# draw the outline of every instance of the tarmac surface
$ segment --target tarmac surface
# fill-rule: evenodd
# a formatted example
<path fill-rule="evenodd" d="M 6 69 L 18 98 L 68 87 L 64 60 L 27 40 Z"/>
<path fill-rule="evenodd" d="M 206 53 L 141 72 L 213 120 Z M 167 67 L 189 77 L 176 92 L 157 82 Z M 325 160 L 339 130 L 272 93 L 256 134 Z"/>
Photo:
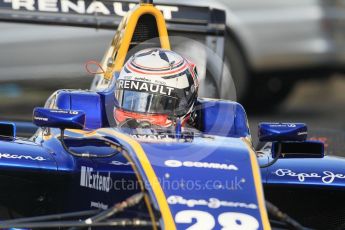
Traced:
<path fill-rule="evenodd" d="M 284 104 L 277 110 L 272 113 L 264 113 L 260 115 L 249 115 L 251 126 L 260 121 L 282 121 L 305 122 L 312 127 L 320 129 L 332 129 L 345 131 L 345 78 L 341 76 L 335 76 L 328 80 L 310 80 L 299 83 Z"/>
<path fill-rule="evenodd" d="M 343 155 L 345 152 L 345 80 L 344 76 L 333 76 L 332 78 L 323 80 L 310 80 L 299 83 L 286 101 L 276 111 L 267 113 L 257 114 L 249 114 L 248 117 L 253 138 L 256 143 L 257 129 L 258 122 L 268 121 L 269 122 L 302 122 L 308 124 L 308 137 L 315 139 L 324 140 L 334 154 L 339 154 Z"/>

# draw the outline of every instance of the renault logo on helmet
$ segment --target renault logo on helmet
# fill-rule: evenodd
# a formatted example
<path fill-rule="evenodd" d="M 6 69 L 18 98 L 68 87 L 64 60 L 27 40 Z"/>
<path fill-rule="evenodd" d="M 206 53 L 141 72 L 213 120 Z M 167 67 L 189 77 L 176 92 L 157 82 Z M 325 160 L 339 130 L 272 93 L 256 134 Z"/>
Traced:
<path fill-rule="evenodd" d="M 156 84 L 145 82 L 140 81 L 124 80 L 120 79 L 122 80 L 118 80 L 117 90 L 118 89 L 126 89 L 135 91 L 146 92 L 171 96 L 171 95 L 174 90 L 174 88 L 172 87 Z"/>

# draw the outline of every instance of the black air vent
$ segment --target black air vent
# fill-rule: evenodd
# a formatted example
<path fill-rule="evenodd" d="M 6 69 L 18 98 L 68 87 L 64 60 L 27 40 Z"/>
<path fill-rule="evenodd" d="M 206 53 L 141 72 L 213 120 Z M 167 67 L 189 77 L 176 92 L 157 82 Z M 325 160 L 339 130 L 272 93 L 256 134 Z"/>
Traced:
<path fill-rule="evenodd" d="M 135 46 L 139 44 L 155 38 L 159 37 L 157 25 L 155 17 L 149 14 L 147 14 L 140 17 L 136 26 L 131 43 L 130 48 L 131 49 Z M 150 44 L 152 48 L 153 47 L 160 47 L 160 44 Z M 144 47 L 147 48 L 149 47 Z"/>
<path fill-rule="evenodd" d="M 334 229 L 342 230 L 345 229 L 345 207 L 344 190 L 327 189 L 317 188 L 310 188 L 279 186 L 265 187 L 265 195 L 266 199 L 278 207 L 282 211 L 286 213 L 304 226 L 314 229 L 323 229 L 327 230 Z"/>
<path fill-rule="evenodd" d="M 15 125 L 12 123 L 1 123 L 0 121 L 0 136 L 3 137 L 9 137 L 14 138 L 16 134 L 15 133 L 15 129 L 16 131 Z"/>

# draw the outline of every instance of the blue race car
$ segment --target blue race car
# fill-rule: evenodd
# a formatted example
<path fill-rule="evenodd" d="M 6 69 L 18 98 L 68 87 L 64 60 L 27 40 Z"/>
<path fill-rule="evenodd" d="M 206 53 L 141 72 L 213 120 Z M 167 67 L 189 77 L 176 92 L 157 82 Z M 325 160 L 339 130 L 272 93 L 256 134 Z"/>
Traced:
<path fill-rule="evenodd" d="M 0 228 L 38 229 L 53 228 L 64 229 L 92 228 L 99 229 L 112 228 L 169 229 L 307 229 L 303 226 L 315 229 L 345 229 L 342 198 L 345 178 L 345 162 L 342 158 L 325 155 L 324 143 L 307 140 L 307 126 L 300 123 L 260 123 L 259 128 L 259 138 L 263 145 L 256 152 L 253 147 L 244 108 L 237 102 L 199 98 L 197 104 L 195 126 L 182 128 L 178 120 L 173 128 L 137 127 L 116 126 L 112 110 L 117 102 L 114 96 L 116 79 L 124 63 L 128 50 L 140 39 L 148 39 L 135 35 L 136 28 L 157 28 L 146 35 L 160 38 L 160 47 L 170 49 L 163 15 L 151 3 L 142 3 L 125 17 L 102 64 L 93 84 L 93 90 L 58 90 L 48 99 L 44 108 L 35 108 L 32 119 L 39 128 L 30 139 L 16 137 L 16 125 L 8 122 L 0 122 L 0 175 L 1 179 L 0 202 Z"/>

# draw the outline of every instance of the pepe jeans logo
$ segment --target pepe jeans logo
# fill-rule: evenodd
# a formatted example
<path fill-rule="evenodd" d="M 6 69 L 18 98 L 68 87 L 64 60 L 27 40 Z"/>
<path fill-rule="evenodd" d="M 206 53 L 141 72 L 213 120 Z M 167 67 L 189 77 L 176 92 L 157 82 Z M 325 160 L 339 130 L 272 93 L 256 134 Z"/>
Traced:
<path fill-rule="evenodd" d="M 22 159 L 34 161 L 45 161 L 46 159 L 44 157 L 40 156 L 34 156 L 24 155 L 20 155 L 4 153 L 0 153 L 0 159 L 4 158 L 9 159 L 17 159 L 21 160 Z"/>
<path fill-rule="evenodd" d="M 233 170 L 237 171 L 238 169 L 235 165 L 231 164 L 212 163 L 206 162 L 202 162 L 184 161 L 183 162 L 176 160 L 166 160 L 165 163 L 166 166 L 171 167 L 186 167 L 205 168 L 214 169 L 229 170 Z"/>
<path fill-rule="evenodd" d="M 171 96 L 171 95 L 174 90 L 174 88 L 163 85 L 154 84 L 146 82 L 139 81 L 125 80 L 119 80 L 118 83 L 117 89 L 125 89 L 138 91 L 143 92 L 147 92 Z"/>
<path fill-rule="evenodd" d="M 276 175 L 276 176 L 283 177 L 285 176 L 290 177 L 296 177 L 300 182 L 304 182 L 305 181 L 309 178 L 321 178 L 322 182 L 326 184 L 330 184 L 334 182 L 335 179 L 345 179 L 345 174 L 336 173 L 329 171 L 323 171 L 321 175 L 318 173 L 296 173 L 289 169 L 278 169 L 274 172 L 272 173 Z"/>
<path fill-rule="evenodd" d="M 167 198 L 167 200 L 168 204 L 173 205 L 179 204 L 180 205 L 185 205 L 189 207 L 202 206 L 207 206 L 208 208 L 215 209 L 222 207 L 230 207 L 241 208 L 256 209 L 258 208 L 256 204 L 252 203 L 247 203 L 228 201 L 223 201 L 216 198 L 209 198 L 208 200 L 202 199 L 187 199 L 183 198 L 185 197 L 172 195 Z"/>
<path fill-rule="evenodd" d="M 110 172 L 109 171 L 107 175 L 103 175 L 98 172 L 95 172 L 93 168 L 84 166 L 81 167 L 81 171 L 80 186 L 82 187 L 86 187 L 92 189 L 94 189 L 100 191 L 109 192 L 112 186 L 112 180 L 110 176 Z"/>

